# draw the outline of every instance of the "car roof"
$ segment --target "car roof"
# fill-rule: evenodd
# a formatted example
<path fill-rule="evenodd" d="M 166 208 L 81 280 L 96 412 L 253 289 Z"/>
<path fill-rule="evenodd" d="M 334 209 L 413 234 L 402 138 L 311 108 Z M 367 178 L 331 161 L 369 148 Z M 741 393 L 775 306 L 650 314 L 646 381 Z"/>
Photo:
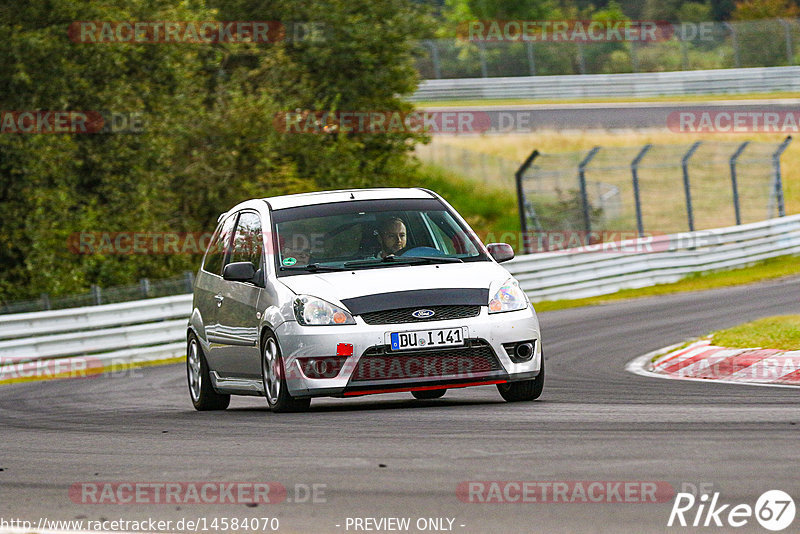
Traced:
<path fill-rule="evenodd" d="M 348 201 L 349 200 L 371 200 L 435 198 L 431 192 L 420 188 L 372 188 L 370 189 L 352 189 L 316 192 L 287 195 L 266 198 L 262 199 L 267 202 L 273 210 L 283 209 L 293 207 L 314 205 Z"/>

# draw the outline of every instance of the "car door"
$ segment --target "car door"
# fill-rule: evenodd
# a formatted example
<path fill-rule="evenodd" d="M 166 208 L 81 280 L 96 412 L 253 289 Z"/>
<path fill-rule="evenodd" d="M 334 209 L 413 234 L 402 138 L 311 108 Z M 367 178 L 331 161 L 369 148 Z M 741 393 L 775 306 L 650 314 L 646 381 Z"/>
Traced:
<path fill-rule="evenodd" d="M 195 305 L 200 315 L 205 333 L 205 339 L 208 343 L 204 348 L 209 365 L 212 370 L 216 370 L 215 349 L 219 344 L 217 335 L 218 327 L 218 313 L 223 282 L 221 276 L 223 263 L 232 238 L 236 215 L 227 218 L 221 222 L 209 245 L 195 284 Z"/>
<path fill-rule="evenodd" d="M 222 286 L 220 304 L 218 311 L 217 339 L 221 342 L 215 349 L 215 358 L 219 375 L 228 377 L 259 378 L 261 374 L 259 338 L 260 317 L 258 313 L 258 302 L 263 290 L 256 282 L 241 282 L 224 280 Z M 231 263 L 244 262 L 251 262 L 256 270 L 264 273 L 264 261 L 262 224 L 259 214 L 254 211 L 242 211 L 238 217 L 230 251 L 226 258 L 223 266 Z"/>

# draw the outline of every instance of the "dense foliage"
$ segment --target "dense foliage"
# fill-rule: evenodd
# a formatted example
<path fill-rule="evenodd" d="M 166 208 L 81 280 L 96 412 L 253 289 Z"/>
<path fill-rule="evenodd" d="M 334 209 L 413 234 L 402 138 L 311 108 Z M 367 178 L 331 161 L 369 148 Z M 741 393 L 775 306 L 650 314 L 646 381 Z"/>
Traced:
<path fill-rule="evenodd" d="M 417 81 L 413 60 L 416 42 L 429 28 L 423 7 L 402 0 L 216 1 L 120 0 L 113 3 L 35 0 L 23 3 L 5 0 L 0 8 L 0 28 L 6 41 L 0 49 L 0 111 L 106 111 L 141 114 L 145 125 L 140 133 L 48 134 L 1 133 L 0 144 L 0 300 L 72 293 L 94 283 L 107 286 L 134 282 L 143 277 L 165 277 L 197 266 L 197 256 L 178 254 L 78 254 L 67 245 L 76 232 L 205 232 L 213 229 L 217 215 L 243 199 L 346 186 L 380 186 L 418 172 L 406 154 L 419 137 L 411 134 L 287 134 L 273 127 L 275 114 L 289 110 L 404 110 L 410 107 L 401 97 L 414 91 Z M 71 41 L 67 31 L 72 21 L 215 21 L 314 21 L 323 31 L 315 40 L 286 39 L 270 43 L 84 43 Z"/>
<path fill-rule="evenodd" d="M 444 22 L 437 29 L 437 52 L 419 63 L 419 69 L 425 77 L 457 78 L 462 77 L 578 74 L 644 72 L 794 65 L 800 63 L 800 0 L 724 0 L 720 1 L 698 0 L 618 0 L 598 1 L 568 0 L 508 1 L 496 0 L 444 0 L 438 11 Z M 464 38 L 468 21 L 490 21 L 504 21 L 603 21 L 657 21 L 667 30 L 663 37 L 649 42 L 620 41 L 554 42 L 543 39 L 525 43 L 520 40 L 471 42 Z"/>
<path fill-rule="evenodd" d="M 421 39 L 452 34 L 460 21 L 479 19 L 660 19 L 673 21 L 742 20 L 798 16 L 798 0 L 720 0 L 268 0 L 116 0 L 112 2 L 61 0 L 0 0 L 0 29 L 5 39 L 0 51 L 0 112 L 99 111 L 142 116 L 144 128 L 136 133 L 50 134 L 0 133 L 0 301 L 77 292 L 92 284 L 108 286 L 130 283 L 144 277 L 161 278 L 197 267 L 198 257 L 184 254 L 78 254 L 69 246 L 78 232 L 209 232 L 219 213 L 246 198 L 329 188 L 392 185 L 427 185 L 440 179 L 417 167 L 407 153 L 424 137 L 414 133 L 372 134 L 357 133 L 291 134 L 274 127 L 276 114 L 289 111 L 408 111 L 411 106 L 403 99 L 417 87 Z M 87 43 L 71 41 L 68 29 L 76 21 L 238 21 L 313 23 L 321 29 L 316 38 L 262 43 Z M 581 59 L 587 72 L 615 72 L 630 66 L 629 43 L 608 42 L 586 50 Z M 759 61 L 770 55 L 784 62 L 784 40 L 764 37 L 765 30 L 756 27 L 739 38 L 755 42 Z M 565 64 L 577 72 L 575 52 L 563 46 L 550 55 L 537 57 L 540 73 L 554 72 Z M 487 51 L 490 60 L 509 68 L 528 68 L 524 47 Z M 640 50 L 638 60 L 643 71 L 655 61 L 661 70 L 680 67 L 682 54 L 678 49 L 652 57 Z M 456 49 L 458 68 L 479 62 L 477 49 L 467 42 Z M 683 52 L 691 59 L 720 54 L 698 47 Z"/>

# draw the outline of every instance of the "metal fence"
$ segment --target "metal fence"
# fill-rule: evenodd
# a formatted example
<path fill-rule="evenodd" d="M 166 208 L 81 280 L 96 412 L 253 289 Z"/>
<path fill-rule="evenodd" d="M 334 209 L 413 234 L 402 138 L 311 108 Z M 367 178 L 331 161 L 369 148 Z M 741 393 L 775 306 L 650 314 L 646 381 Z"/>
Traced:
<path fill-rule="evenodd" d="M 779 66 L 800 64 L 800 21 L 793 19 L 764 19 L 751 21 L 676 23 L 663 39 L 647 42 L 633 40 L 612 42 L 587 40 L 583 42 L 511 41 L 470 41 L 467 36 L 421 41 L 417 67 L 423 79 L 526 76 L 572 74 L 647 72 Z"/>
<path fill-rule="evenodd" d="M 671 233 L 723 227 L 764 220 L 785 215 L 780 164 L 780 157 L 792 138 L 788 137 L 781 143 L 745 142 L 698 142 L 688 145 L 647 145 L 636 147 L 596 147 L 586 151 L 544 155 L 535 150 L 515 174 L 522 231 L 526 236 L 533 232 L 577 231 L 594 240 L 603 238 L 594 234 L 600 232 L 634 232 L 639 235 Z M 524 247 L 528 253 L 537 249 L 529 238 Z"/>
<path fill-rule="evenodd" d="M 65 309 L 125 302 L 143 299 L 185 294 L 193 292 L 194 278 L 194 273 L 188 271 L 180 276 L 154 281 L 144 278 L 140 280 L 138 284 L 125 285 L 103 288 L 96 285 L 92 285 L 89 292 L 76 295 L 53 297 L 47 294 L 42 294 L 39 299 L 26 300 L 0 303 L 0 314 L 8 314 Z"/>

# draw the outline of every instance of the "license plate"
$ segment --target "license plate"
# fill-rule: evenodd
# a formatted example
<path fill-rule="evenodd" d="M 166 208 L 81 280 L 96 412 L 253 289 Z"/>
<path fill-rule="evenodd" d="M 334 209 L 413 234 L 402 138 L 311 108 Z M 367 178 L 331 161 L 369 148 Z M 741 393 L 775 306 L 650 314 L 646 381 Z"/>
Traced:
<path fill-rule="evenodd" d="M 462 346 L 465 342 L 465 327 L 442 329 L 403 332 L 394 332 L 390 334 L 390 346 L 392 351 L 419 349 L 433 347 L 456 346 Z"/>

